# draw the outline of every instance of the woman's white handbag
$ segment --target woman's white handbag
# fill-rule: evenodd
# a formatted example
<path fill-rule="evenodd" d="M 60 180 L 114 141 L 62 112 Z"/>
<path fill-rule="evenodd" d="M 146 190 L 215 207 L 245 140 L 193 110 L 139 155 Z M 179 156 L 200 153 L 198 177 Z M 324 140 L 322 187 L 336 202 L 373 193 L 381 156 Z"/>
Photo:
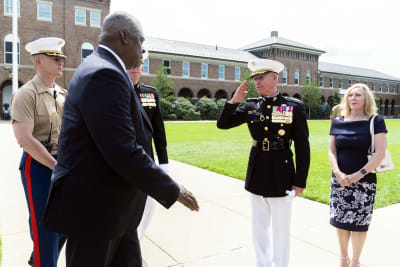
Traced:
<path fill-rule="evenodd" d="M 388 150 L 386 149 L 384 158 L 378 167 L 373 171 L 370 172 L 374 173 L 378 173 L 388 171 L 394 169 L 394 165 L 390 154 Z M 371 144 L 371 145 L 368 151 L 368 160 L 370 160 L 372 156 L 375 152 L 374 143 L 374 120 L 376 116 L 375 114 L 371 119 L 370 124 Z"/>

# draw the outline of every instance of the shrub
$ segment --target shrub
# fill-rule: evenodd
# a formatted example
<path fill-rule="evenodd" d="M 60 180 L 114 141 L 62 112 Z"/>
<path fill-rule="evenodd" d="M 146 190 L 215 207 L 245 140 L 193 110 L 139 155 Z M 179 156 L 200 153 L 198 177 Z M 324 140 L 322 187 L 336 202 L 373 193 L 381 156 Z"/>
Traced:
<path fill-rule="evenodd" d="M 217 100 L 216 104 L 217 103 L 218 110 L 221 110 L 224 106 L 227 100 L 228 99 L 222 99 L 224 98 Z"/>
<path fill-rule="evenodd" d="M 199 100 L 199 98 L 190 98 L 189 100 L 193 105 L 197 105 L 196 104 Z"/>
<path fill-rule="evenodd" d="M 180 97 L 176 98 L 175 97 L 173 101 L 174 107 L 174 114 L 176 115 L 177 119 L 190 120 L 199 120 L 200 118 L 200 112 L 198 112 L 196 106 L 195 106 L 187 99 Z"/>
<path fill-rule="evenodd" d="M 210 99 L 206 97 L 202 97 L 196 104 L 196 105 L 199 111 L 200 111 L 201 119 L 208 120 L 215 120 L 217 116 L 218 108 L 218 107 L 214 100 Z"/>
<path fill-rule="evenodd" d="M 175 114 L 174 113 L 175 107 L 173 103 L 169 100 L 165 98 L 160 98 L 161 113 L 164 120 L 176 120 L 177 118 Z"/>

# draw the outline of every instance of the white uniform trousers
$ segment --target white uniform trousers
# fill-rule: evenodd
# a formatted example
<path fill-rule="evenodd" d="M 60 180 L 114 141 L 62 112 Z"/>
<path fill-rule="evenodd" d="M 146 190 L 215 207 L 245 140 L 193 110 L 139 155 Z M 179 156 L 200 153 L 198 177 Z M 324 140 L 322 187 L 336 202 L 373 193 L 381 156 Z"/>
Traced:
<path fill-rule="evenodd" d="M 290 235 L 290 227 L 292 203 L 292 198 L 288 197 L 284 197 L 266 198 L 260 195 L 250 194 L 252 211 L 252 233 L 253 241 L 256 257 L 256 267 L 287 267 L 289 263 Z"/>
<path fill-rule="evenodd" d="M 141 242 L 143 241 L 145 232 L 150 222 L 156 207 L 156 202 L 153 198 L 148 195 L 146 201 L 144 210 L 142 218 L 140 223 L 138 227 L 137 228 L 137 232 L 139 241 Z M 158 166 L 162 169 L 162 170 L 168 174 L 169 172 L 169 167 L 168 163 L 163 163 Z"/>
<path fill-rule="evenodd" d="M 147 228 L 150 222 L 154 212 L 156 206 L 156 202 L 153 198 L 148 195 L 146 201 L 144 210 L 142 218 L 140 223 L 137 229 L 138 237 L 141 244 L 142 242 L 143 238 L 144 240 L 144 235 Z"/>

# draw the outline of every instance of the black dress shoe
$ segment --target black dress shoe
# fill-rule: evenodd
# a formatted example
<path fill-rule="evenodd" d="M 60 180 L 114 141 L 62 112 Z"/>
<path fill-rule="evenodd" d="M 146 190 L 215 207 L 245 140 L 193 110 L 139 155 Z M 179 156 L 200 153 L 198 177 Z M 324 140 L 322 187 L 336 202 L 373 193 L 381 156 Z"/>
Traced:
<path fill-rule="evenodd" d="M 29 260 L 28 261 L 28 265 L 33 266 L 34 265 L 33 252 L 32 252 Z"/>

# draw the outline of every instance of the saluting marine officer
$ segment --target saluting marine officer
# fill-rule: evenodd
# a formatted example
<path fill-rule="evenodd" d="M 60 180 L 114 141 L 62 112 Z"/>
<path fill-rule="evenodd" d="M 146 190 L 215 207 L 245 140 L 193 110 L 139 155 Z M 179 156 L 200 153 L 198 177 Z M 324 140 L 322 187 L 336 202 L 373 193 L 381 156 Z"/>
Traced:
<path fill-rule="evenodd" d="M 65 242 L 65 236 L 45 230 L 41 223 L 49 191 L 52 171 L 56 163 L 58 138 L 60 133 L 62 112 L 67 91 L 55 83 L 56 78 L 62 76 L 65 57 L 61 49 L 65 43 L 63 39 L 52 37 L 38 39 L 27 44 L 25 48 L 33 57 L 36 75 L 19 89 L 13 98 L 12 109 L 13 130 L 18 143 L 23 149 L 23 154 L 19 167 L 30 216 L 29 224 L 33 243 L 33 261 L 35 267 L 56 267 L 59 253 Z"/>
<path fill-rule="evenodd" d="M 243 123 L 247 123 L 253 142 L 249 158 L 245 187 L 250 193 L 252 212 L 252 232 L 257 264 L 258 267 L 287 267 L 289 260 L 290 236 L 290 227 L 292 200 L 295 196 L 301 194 L 306 186 L 306 181 L 310 159 L 310 153 L 305 109 L 302 101 L 289 97 L 285 97 L 277 90 L 278 74 L 285 67 L 279 62 L 266 59 L 259 59 L 249 62 L 248 67 L 252 71 L 251 76 L 255 81 L 255 85 L 260 98 L 248 99 L 242 106 L 238 106 L 245 98 L 247 94 L 246 88 L 247 82 L 243 82 L 237 90 L 231 100 L 227 101 L 217 121 L 217 127 L 223 129 L 235 127 Z M 293 139 L 296 157 L 296 169 L 292 157 L 293 153 L 290 148 Z"/>
<path fill-rule="evenodd" d="M 145 53 L 142 60 L 142 64 L 135 68 L 126 70 L 131 79 L 137 94 L 144 109 L 149 117 L 153 130 L 153 135 L 152 135 L 157 155 L 159 166 L 161 169 L 168 173 L 169 172 L 167 148 L 167 143 L 164 124 L 161 113 L 159 98 L 156 89 L 150 86 L 139 83 L 139 80 L 143 72 L 143 63 L 147 56 L 147 53 Z M 155 208 L 156 202 L 151 196 L 147 196 L 144 212 L 140 223 L 138 227 L 138 237 L 140 241 L 142 241 L 146 230 L 149 224 Z M 151 156 L 154 161 L 154 151 L 151 149 Z"/>

